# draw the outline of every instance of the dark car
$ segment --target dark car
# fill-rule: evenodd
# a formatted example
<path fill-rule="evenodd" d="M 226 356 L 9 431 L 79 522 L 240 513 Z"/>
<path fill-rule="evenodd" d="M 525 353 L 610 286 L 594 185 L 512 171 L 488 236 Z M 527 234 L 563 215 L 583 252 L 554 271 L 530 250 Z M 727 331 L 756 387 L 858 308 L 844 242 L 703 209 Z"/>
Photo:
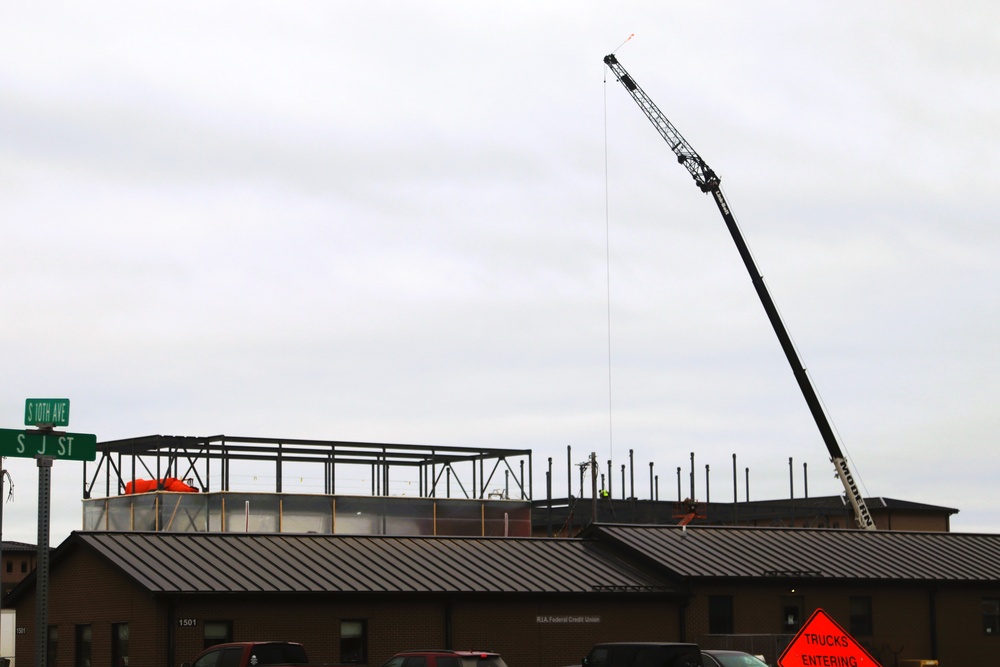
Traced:
<path fill-rule="evenodd" d="M 604 643 L 593 646 L 589 654 L 582 660 L 582 667 L 702 667 L 700 648 L 696 644 L 684 643 L 638 642 L 619 642 L 617 643 Z"/>
<path fill-rule="evenodd" d="M 702 663 L 703 667 L 768 667 L 768 665 L 759 658 L 745 652 L 730 650 L 702 650 Z"/>
<path fill-rule="evenodd" d="M 500 655 L 490 651 L 462 651 L 429 649 L 431 650 L 420 650 L 406 651 L 398 653 L 384 663 L 382 667 L 507 667 Z"/>

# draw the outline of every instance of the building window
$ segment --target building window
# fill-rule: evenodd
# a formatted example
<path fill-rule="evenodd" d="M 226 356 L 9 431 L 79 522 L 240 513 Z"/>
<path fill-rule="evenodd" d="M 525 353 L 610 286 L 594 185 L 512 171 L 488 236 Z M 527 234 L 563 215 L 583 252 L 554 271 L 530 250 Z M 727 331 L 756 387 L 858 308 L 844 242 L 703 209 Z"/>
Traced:
<path fill-rule="evenodd" d="M 708 604 L 709 622 L 709 634 L 732 634 L 734 631 L 733 612 L 733 596 L 709 596 Z"/>
<path fill-rule="evenodd" d="M 340 630 L 340 661 L 344 663 L 367 663 L 367 620 L 342 620 Z"/>
<path fill-rule="evenodd" d="M 1000 599 L 994 598 L 989 599 L 983 599 L 982 604 L 983 618 L 984 634 L 988 636 L 1000 636 Z"/>
<path fill-rule="evenodd" d="M 206 621 L 204 624 L 204 644 L 203 648 L 208 648 L 215 645 L 232 642 L 232 621 Z"/>
<path fill-rule="evenodd" d="M 28 566 L 27 561 L 22 560 L 20 564 L 20 569 L 21 573 L 27 573 L 28 571 Z"/>
<path fill-rule="evenodd" d="M 782 617 L 781 622 L 782 632 L 787 633 L 796 633 L 801 627 L 803 622 L 804 610 L 804 602 L 802 596 L 785 596 L 781 598 Z"/>
<path fill-rule="evenodd" d="M 11 560 L 7 560 L 5 564 L 7 573 L 13 573 L 13 561 Z"/>
<path fill-rule="evenodd" d="M 129 637 L 129 627 L 128 623 L 117 623 L 112 625 L 112 645 L 111 649 L 112 661 L 111 667 L 128 667 L 129 661 L 128 653 Z"/>
<path fill-rule="evenodd" d="M 92 631 L 90 625 L 77 625 L 75 628 L 75 648 L 74 667 L 91 667 L 91 645 Z"/>
<path fill-rule="evenodd" d="M 873 634 L 872 613 L 872 601 L 871 597 L 865 596 L 858 596 L 856 597 L 850 597 L 850 631 L 852 635 L 859 636 L 870 636 Z"/>
<path fill-rule="evenodd" d="M 58 643 L 58 626 L 54 625 L 48 626 L 46 653 L 46 663 L 47 667 L 55 667 L 56 663 Z"/>

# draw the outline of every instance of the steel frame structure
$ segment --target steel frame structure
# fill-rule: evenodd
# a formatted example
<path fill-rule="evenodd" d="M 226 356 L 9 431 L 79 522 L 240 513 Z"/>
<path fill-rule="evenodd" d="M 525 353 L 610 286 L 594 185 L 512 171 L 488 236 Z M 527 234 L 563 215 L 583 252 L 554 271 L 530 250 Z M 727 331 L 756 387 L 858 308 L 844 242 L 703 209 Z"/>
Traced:
<path fill-rule="evenodd" d="M 230 490 L 230 466 L 235 461 L 270 462 L 275 473 L 275 492 L 282 492 L 282 467 L 284 463 L 307 463 L 323 466 L 324 494 L 336 494 L 337 466 L 368 466 L 371 472 L 371 492 L 373 496 L 388 495 L 390 472 L 395 467 L 419 468 L 419 497 L 450 497 L 453 477 L 462 498 L 485 499 L 496 476 L 503 470 L 506 496 L 531 501 L 531 450 L 418 445 L 284 438 L 239 437 L 220 435 L 204 437 L 151 435 L 97 443 L 97 462 L 83 465 L 83 498 L 88 500 L 103 477 L 106 497 L 124 493 L 128 482 L 144 476 L 161 482 L 166 478 L 190 479 L 202 492 Z M 471 464 L 471 481 L 467 489 L 456 465 L 462 463 Z M 221 489 L 209 488 L 214 464 L 221 470 Z M 518 471 L 511 466 L 511 459 L 520 466 Z M 516 495 L 509 493 L 512 480 Z M 525 462 L 528 476 L 525 481 Z"/>

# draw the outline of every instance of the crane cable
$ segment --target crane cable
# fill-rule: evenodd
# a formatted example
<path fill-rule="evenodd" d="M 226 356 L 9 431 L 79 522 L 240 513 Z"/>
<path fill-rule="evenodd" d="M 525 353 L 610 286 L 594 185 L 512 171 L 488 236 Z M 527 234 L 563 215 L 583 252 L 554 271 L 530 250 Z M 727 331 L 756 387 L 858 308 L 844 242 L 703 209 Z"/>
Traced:
<path fill-rule="evenodd" d="M 613 460 L 613 394 L 612 371 L 612 343 L 610 249 L 610 214 L 608 140 L 607 72 L 609 68 L 602 67 L 604 74 L 604 165 L 605 187 L 605 220 L 606 254 L 606 293 L 607 327 L 608 391 L 608 434 L 609 460 Z"/>
<path fill-rule="evenodd" d="M 606 293 L 607 327 L 608 390 L 608 438 L 609 460 L 613 460 L 613 374 L 612 341 L 610 247 L 610 213 L 608 139 L 607 66 L 602 66 L 604 89 L 604 165 L 605 187 L 605 224 L 606 258 Z M 632 32 L 612 53 L 616 52 L 626 44 L 635 36 Z M 609 478 L 608 483 L 610 487 L 611 480 Z"/>

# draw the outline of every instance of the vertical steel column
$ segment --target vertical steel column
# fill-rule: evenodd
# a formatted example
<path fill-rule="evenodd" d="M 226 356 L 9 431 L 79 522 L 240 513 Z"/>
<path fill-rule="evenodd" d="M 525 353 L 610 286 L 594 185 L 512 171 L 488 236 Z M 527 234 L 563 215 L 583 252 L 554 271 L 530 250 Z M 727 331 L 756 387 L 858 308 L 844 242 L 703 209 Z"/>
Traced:
<path fill-rule="evenodd" d="M 793 462 L 793 458 L 789 456 L 788 460 L 789 472 L 789 483 L 790 499 L 794 499 L 794 479 Z"/>
<path fill-rule="evenodd" d="M 572 463 L 571 446 L 567 445 L 567 498 L 571 498 L 573 494 L 572 493 Z"/>
<path fill-rule="evenodd" d="M 634 467 L 634 453 L 633 449 L 629 449 L 629 461 L 630 483 L 630 497 L 635 499 L 635 490 Z"/>
<path fill-rule="evenodd" d="M 275 493 L 282 493 L 282 473 L 283 453 L 282 449 L 283 445 L 279 442 L 278 444 L 275 463 L 276 469 L 276 478 Z"/>
<path fill-rule="evenodd" d="M 590 457 L 590 467 L 592 472 L 591 476 L 592 494 L 592 510 L 591 523 L 597 523 L 598 515 L 597 516 L 598 508 L 597 499 L 598 497 L 597 486 L 598 466 L 596 457 L 596 453 L 592 453 Z"/>
<path fill-rule="evenodd" d="M 547 537 L 553 537 L 552 512 L 552 476 L 553 472 L 552 467 L 552 458 L 548 457 L 548 469 L 546 473 L 546 486 L 547 510 Z"/>
<path fill-rule="evenodd" d="M 690 491 L 689 498 L 692 502 L 696 500 L 695 485 L 695 453 L 691 451 L 690 456 Z"/>

